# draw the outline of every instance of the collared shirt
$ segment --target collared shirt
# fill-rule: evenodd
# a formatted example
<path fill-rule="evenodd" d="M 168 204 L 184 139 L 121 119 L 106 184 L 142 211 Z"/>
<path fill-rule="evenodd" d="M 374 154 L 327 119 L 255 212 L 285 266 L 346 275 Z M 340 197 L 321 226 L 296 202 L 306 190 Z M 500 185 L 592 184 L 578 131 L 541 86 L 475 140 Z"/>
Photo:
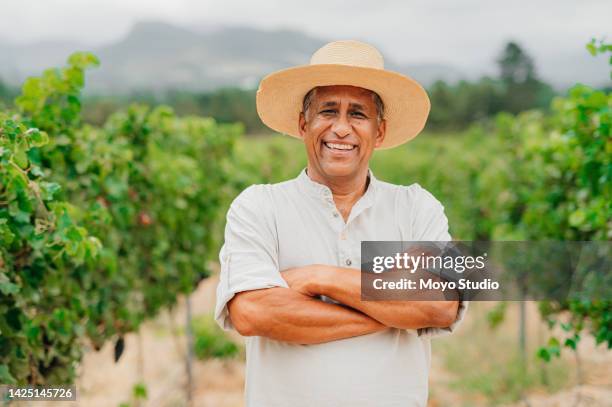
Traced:
<path fill-rule="evenodd" d="M 313 182 L 303 169 L 297 178 L 272 185 L 252 185 L 241 193 L 233 202 L 228 212 L 224 244 L 220 253 L 221 272 L 217 292 L 215 318 L 223 329 L 233 329 L 226 304 L 237 292 L 274 287 L 288 287 L 281 274 L 285 269 L 313 264 L 324 264 L 360 269 L 360 244 L 362 240 L 393 241 L 449 241 L 448 223 L 443 207 L 435 197 L 416 183 L 409 186 L 395 185 L 377 180 L 369 170 L 370 181 L 366 191 L 353 207 L 346 223 L 335 206 L 331 191 L 327 186 Z M 427 328 L 416 330 L 391 328 L 375 333 L 314 345 L 297 345 L 257 336 L 246 337 L 246 380 L 245 399 L 247 407 L 378 406 L 391 407 L 426 406 L 431 349 L 430 337 L 453 331 L 465 313 L 467 304 L 461 302 L 456 320 L 449 328 Z"/>

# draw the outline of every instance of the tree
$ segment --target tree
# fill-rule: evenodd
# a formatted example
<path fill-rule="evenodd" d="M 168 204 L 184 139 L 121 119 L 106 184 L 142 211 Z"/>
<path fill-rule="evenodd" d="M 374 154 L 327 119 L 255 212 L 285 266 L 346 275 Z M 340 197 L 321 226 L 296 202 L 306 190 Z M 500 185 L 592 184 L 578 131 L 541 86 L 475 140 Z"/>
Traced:
<path fill-rule="evenodd" d="M 536 74 L 532 58 L 524 52 L 520 46 L 514 42 L 509 42 L 505 47 L 503 52 L 497 61 L 500 69 L 500 79 L 508 85 L 525 83 L 532 80 L 536 79 Z"/>
<path fill-rule="evenodd" d="M 548 104 L 550 100 L 550 88 L 538 79 L 533 60 L 516 42 L 509 42 L 505 47 L 497 61 L 499 68 L 499 76 L 505 88 L 505 99 L 503 103 L 503 110 L 513 113 L 517 113 L 535 107 L 545 107 L 541 104 Z M 544 94 L 549 97 L 540 97 Z"/>

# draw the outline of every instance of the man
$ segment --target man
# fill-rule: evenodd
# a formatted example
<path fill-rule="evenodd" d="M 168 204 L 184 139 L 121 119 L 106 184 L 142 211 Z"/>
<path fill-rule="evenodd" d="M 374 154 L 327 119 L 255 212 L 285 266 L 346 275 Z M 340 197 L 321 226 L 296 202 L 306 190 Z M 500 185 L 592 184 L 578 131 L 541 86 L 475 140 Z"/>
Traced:
<path fill-rule="evenodd" d="M 253 185 L 241 193 L 232 204 L 227 216 L 225 242 L 220 254 L 221 270 L 217 292 L 216 321 L 226 329 L 234 328 L 246 338 L 246 405 L 258 407 L 341 406 L 426 406 L 430 361 L 430 337 L 453 330 L 465 312 L 465 304 L 454 301 L 360 301 L 360 244 L 362 240 L 419 241 L 449 241 L 450 237 L 443 207 L 433 196 L 417 184 L 398 186 L 377 180 L 369 169 L 368 163 L 373 150 L 394 147 L 415 137 L 423 129 L 429 110 L 429 100 L 423 88 L 410 78 L 383 69 L 383 58 L 373 46 L 354 41 L 338 41 L 326 45 L 313 54 L 310 65 L 276 72 L 263 79 L 257 94 L 257 110 L 263 122 L 274 130 L 303 139 L 309 163 L 296 179 L 272 185 Z"/>

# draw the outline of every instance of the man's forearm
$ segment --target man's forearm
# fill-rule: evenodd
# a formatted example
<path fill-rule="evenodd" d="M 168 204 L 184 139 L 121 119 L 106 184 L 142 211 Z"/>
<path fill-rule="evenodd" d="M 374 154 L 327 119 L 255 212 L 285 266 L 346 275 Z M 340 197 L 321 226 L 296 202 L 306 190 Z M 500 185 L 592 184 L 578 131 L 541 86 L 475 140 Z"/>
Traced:
<path fill-rule="evenodd" d="M 386 329 L 384 325 L 361 312 L 340 305 L 330 304 L 288 288 L 277 287 L 238 293 L 228 304 L 229 313 L 233 324 L 243 336 L 262 336 L 281 341 L 299 344 L 312 344 L 321 343 L 358 336 Z"/>
<path fill-rule="evenodd" d="M 416 329 L 430 327 L 447 327 L 456 319 L 458 305 L 458 301 L 361 301 L 361 272 L 354 269 L 324 266 L 311 286 L 311 294 L 325 295 L 339 302 L 362 312 L 387 326 L 403 329 Z"/>

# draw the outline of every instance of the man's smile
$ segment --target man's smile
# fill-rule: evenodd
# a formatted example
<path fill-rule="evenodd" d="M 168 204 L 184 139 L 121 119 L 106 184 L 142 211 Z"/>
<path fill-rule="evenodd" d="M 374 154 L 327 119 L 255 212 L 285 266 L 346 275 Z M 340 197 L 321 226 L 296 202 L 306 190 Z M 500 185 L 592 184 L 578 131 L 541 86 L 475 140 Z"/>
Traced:
<path fill-rule="evenodd" d="M 342 142 L 325 142 L 324 140 L 323 144 L 327 149 L 335 151 L 350 151 L 355 150 L 358 146 L 354 144 Z"/>

